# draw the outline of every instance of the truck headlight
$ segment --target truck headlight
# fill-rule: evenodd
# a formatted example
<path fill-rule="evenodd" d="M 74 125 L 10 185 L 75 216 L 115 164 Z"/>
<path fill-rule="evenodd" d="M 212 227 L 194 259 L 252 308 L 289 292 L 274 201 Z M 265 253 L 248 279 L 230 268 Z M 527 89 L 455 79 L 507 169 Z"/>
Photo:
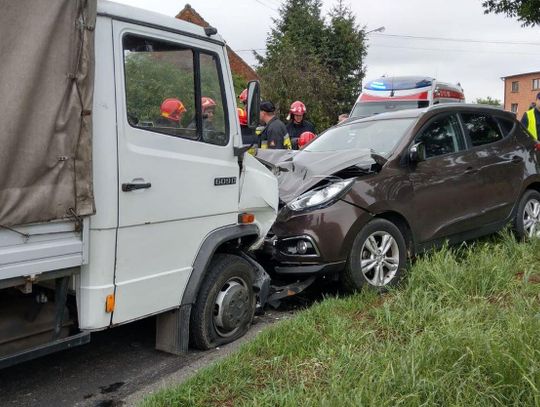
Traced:
<path fill-rule="evenodd" d="M 299 196 L 299 197 L 287 204 L 288 208 L 294 211 L 299 211 L 327 206 L 333 203 L 346 193 L 351 187 L 355 181 L 355 178 L 334 182 L 323 187 L 309 191 Z"/>

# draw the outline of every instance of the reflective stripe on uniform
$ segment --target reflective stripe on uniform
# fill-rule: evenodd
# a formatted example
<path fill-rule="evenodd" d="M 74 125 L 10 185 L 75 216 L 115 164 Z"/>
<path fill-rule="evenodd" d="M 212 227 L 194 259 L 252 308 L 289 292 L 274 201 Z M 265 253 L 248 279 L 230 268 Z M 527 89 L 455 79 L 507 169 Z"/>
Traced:
<path fill-rule="evenodd" d="M 527 111 L 528 127 L 526 127 L 536 141 L 538 138 L 536 123 L 535 108 L 534 108 Z"/>
<path fill-rule="evenodd" d="M 284 137 L 284 139 L 283 144 L 285 149 L 292 149 L 292 144 L 290 138 L 288 134 L 287 133 Z"/>

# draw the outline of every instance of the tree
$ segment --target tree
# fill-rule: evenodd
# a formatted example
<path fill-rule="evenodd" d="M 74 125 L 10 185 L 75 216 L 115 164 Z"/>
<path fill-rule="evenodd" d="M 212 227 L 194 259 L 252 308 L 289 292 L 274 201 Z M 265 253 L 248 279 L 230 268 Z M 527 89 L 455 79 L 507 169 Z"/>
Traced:
<path fill-rule="evenodd" d="M 332 103 L 336 90 L 336 84 L 326 68 L 314 54 L 307 54 L 299 64 L 296 50 L 293 46 L 287 45 L 282 48 L 281 57 L 274 60 L 268 65 L 260 69 L 264 93 L 264 97 L 273 101 L 280 109 L 283 118 L 287 115 L 289 105 L 295 100 L 302 100 L 307 107 L 310 120 L 314 121 L 318 131 L 328 128 L 335 123 L 335 119 L 328 113 L 332 111 Z"/>
<path fill-rule="evenodd" d="M 334 117 L 342 113 L 348 113 L 361 90 L 361 84 L 365 74 L 365 69 L 363 63 L 365 57 L 367 53 L 366 46 L 364 45 L 365 35 L 364 30 L 359 28 L 356 23 L 355 17 L 350 9 L 344 5 L 343 0 L 339 0 L 337 4 L 331 11 L 329 16 L 330 22 L 327 30 L 328 44 L 330 44 L 327 51 L 326 62 L 332 76 L 334 76 L 337 87 L 337 91 L 335 108 L 333 112 Z"/>
<path fill-rule="evenodd" d="M 281 109 L 282 117 L 286 116 L 290 104 L 297 99 L 303 101 L 307 105 L 309 119 L 313 121 L 319 131 L 336 123 L 338 114 L 349 111 L 357 95 L 364 74 L 363 59 L 366 55 L 363 30 L 358 27 L 351 11 L 340 0 L 329 15 L 327 24 L 321 15 L 321 0 L 286 0 L 280 9 L 280 17 L 274 20 L 275 25 L 268 36 L 266 44 L 267 51 L 265 56 L 257 56 L 259 63 L 258 72 L 261 78 L 263 95 L 274 102 Z"/>
<path fill-rule="evenodd" d="M 509 17 L 516 18 L 521 22 L 523 26 L 532 26 L 540 24 L 540 0 L 486 0 L 481 4 L 485 9 L 485 13 L 505 14 Z"/>
<path fill-rule="evenodd" d="M 489 96 L 485 97 L 487 98 L 478 98 L 476 99 L 476 103 L 479 104 L 495 106 L 502 106 L 501 100 L 492 98 Z"/>

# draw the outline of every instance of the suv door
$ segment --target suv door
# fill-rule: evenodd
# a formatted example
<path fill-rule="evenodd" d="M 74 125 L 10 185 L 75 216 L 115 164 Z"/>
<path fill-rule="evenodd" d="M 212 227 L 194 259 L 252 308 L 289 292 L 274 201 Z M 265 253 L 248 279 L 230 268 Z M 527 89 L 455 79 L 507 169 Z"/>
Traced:
<path fill-rule="evenodd" d="M 512 121 L 502 118 L 498 119 L 487 113 L 464 112 L 460 115 L 470 147 L 470 151 L 475 162 L 475 167 L 478 171 L 477 177 L 480 182 L 478 193 L 482 204 L 481 223 L 487 225 L 496 222 L 500 222 L 510 217 L 513 206 L 517 202 L 524 177 L 526 152 L 523 146 L 519 145 L 511 134 L 514 127 Z"/>
<path fill-rule="evenodd" d="M 175 307 L 180 304 L 183 291 L 191 273 L 194 259 L 205 237 L 214 229 L 237 222 L 239 189 L 237 179 L 239 172 L 238 160 L 234 158 L 227 105 L 234 102 L 227 99 L 224 84 L 225 70 L 220 61 L 224 56 L 223 47 L 194 38 L 113 20 L 116 87 L 117 96 L 119 205 L 115 283 L 116 305 L 112 320 L 114 324 Z"/>
<path fill-rule="evenodd" d="M 466 144 L 457 114 L 441 114 L 430 120 L 418 133 L 414 139 L 414 143 L 423 142 L 426 152 L 426 160 L 418 163 L 411 169 L 410 178 L 413 188 L 413 199 L 410 205 L 415 226 L 418 243 L 446 237 L 472 229 L 476 227 L 477 208 L 475 206 L 477 191 L 480 185 L 475 167 L 475 158 L 466 148 Z"/>

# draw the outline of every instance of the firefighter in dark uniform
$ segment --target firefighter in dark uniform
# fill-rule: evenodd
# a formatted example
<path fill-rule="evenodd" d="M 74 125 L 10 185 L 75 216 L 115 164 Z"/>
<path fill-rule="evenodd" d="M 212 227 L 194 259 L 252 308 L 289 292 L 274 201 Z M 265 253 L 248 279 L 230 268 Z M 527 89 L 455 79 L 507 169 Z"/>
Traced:
<path fill-rule="evenodd" d="M 265 149 L 265 148 L 272 149 L 290 149 L 292 148 L 290 139 L 285 125 L 275 114 L 275 107 L 273 103 L 269 101 L 263 101 L 260 105 L 260 119 L 266 126 L 260 136 L 260 148 Z"/>
<path fill-rule="evenodd" d="M 313 124 L 305 119 L 306 109 L 305 105 L 300 101 L 296 101 L 291 104 L 289 112 L 291 119 L 287 125 L 287 129 L 292 145 L 292 149 L 299 149 L 298 142 L 299 138 L 302 133 L 307 132 L 315 133 L 315 128 Z"/>
<path fill-rule="evenodd" d="M 540 91 L 536 97 L 536 102 L 535 106 L 525 112 L 521 120 L 521 122 L 527 129 L 532 136 L 533 136 L 534 140 L 538 140 L 538 135 L 540 131 Z"/>

